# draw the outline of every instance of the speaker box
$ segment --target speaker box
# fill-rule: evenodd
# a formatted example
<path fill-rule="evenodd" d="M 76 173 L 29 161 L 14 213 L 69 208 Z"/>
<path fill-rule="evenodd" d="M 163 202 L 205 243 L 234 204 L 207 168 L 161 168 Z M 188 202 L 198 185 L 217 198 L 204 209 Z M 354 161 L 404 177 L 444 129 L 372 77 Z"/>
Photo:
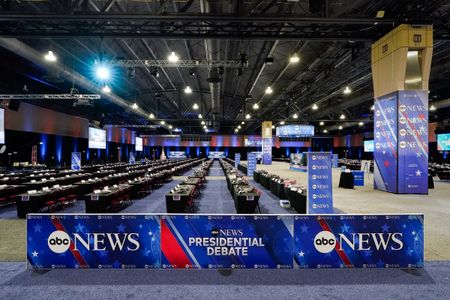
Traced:
<path fill-rule="evenodd" d="M 20 106 L 20 102 L 19 100 L 11 99 L 9 102 L 8 108 L 14 111 L 18 111 Z"/>

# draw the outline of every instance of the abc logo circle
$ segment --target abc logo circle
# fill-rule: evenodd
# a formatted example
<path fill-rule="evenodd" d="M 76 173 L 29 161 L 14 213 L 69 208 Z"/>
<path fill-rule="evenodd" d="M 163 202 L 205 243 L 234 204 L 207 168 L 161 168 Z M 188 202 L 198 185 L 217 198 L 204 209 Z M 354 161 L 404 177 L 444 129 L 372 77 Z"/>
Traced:
<path fill-rule="evenodd" d="M 314 245 L 317 251 L 325 254 L 330 252 L 333 251 L 336 245 L 336 239 L 333 233 L 332 233 L 328 231 L 321 231 L 315 236 L 314 241 Z"/>
<path fill-rule="evenodd" d="M 70 239 L 69 235 L 65 232 L 60 230 L 57 230 L 50 234 L 49 238 L 48 239 L 48 246 L 52 252 L 57 253 L 63 253 L 67 251 L 69 249 L 70 245 Z"/>

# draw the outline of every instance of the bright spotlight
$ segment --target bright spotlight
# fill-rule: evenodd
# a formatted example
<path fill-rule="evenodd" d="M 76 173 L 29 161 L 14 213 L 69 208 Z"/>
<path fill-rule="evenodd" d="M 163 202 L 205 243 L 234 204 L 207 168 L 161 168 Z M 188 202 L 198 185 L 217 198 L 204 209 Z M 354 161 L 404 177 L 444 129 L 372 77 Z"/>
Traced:
<path fill-rule="evenodd" d="M 317 104 L 313 104 L 312 108 L 313 110 L 317 110 L 318 108 Z"/>
<path fill-rule="evenodd" d="M 206 124 L 205 121 L 202 121 L 201 124 L 204 125 Z"/>
<path fill-rule="evenodd" d="M 237 128 L 240 129 L 242 128 L 241 125 L 238 125 Z"/>
<path fill-rule="evenodd" d="M 138 107 L 137 103 L 133 103 L 132 108 L 136 110 L 138 109 Z"/>
<path fill-rule="evenodd" d="M 110 73 L 110 69 L 105 66 L 98 66 L 96 70 L 96 76 L 101 80 L 107 80 L 109 79 L 111 74 Z"/>
<path fill-rule="evenodd" d="M 57 60 L 57 58 L 53 52 L 54 51 L 49 50 L 47 54 L 45 55 L 44 56 L 45 60 L 49 61 L 50 62 L 56 62 Z"/>
<path fill-rule="evenodd" d="M 246 114 L 245 118 L 248 119 L 252 118 L 251 117 L 251 115 L 250 114 Z"/>
<path fill-rule="evenodd" d="M 169 129 L 172 129 L 173 128 L 172 125 L 169 125 Z"/>
<path fill-rule="evenodd" d="M 326 128 L 325 130 L 324 128 L 323 133 L 327 133 L 328 132 Z"/>
<path fill-rule="evenodd" d="M 298 114 L 296 112 L 293 116 L 294 119 L 298 119 Z"/>
<path fill-rule="evenodd" d="M 340 117 L 341 120 L 347 119 L 346 118 L 345 114 L 341 114 Z"/>
<path fill-rule="evenodd" d="M 358 124 L 359 126 L 363 126 L 364 124 L 364 122 L 359 122 Z"/>
<path fill-rule="evenodd" d="M 168 57 L 169 62 L 175 63 L 176 62 L 179 60 L 179 57 L 177 56 L 175 52 L 171 52 L 171 53 Z"/>
<path fill-rule="evenodd" d="M 193 108 L 194 110 L 198 110 L 199 107 L 197 103 L 194 103 Z"/>
<path fill-rule="evenodd" d="M 253 109 L 255 110 L 259 109 L 259 104 L 258 103 L 254 103 L 253 105 Z"/>
<path fill-rule="evenodd" d="M 159 124 L 164 125 L 165 123 L 165 121 L 163 120 L 159 122 L 161 123 Z"/>
<path fill-rule="evenodd" d="M 184 90 L 185 94 L 191 94 L 192 92 L 192 88 L 191 90 L 190 86 L 187 86 Z"/>
<path fill-rule="evenodd" d="M 155 117 L 156 116 L 152 113 L 150 113 L 149 117 L 150 119 L 154 119 Z"/>
<path fill-rule="evenodd" d="M 285 123 L 285 121 L 281 121 L 280 124 L 280 125 L 284 125 Z"/>
<path fill-rule="evenodd" d="M 268 86 L 265 91 L 266 94 L 272 94 L 273 92 L 273 88 L 272 90 L 271 86 Z"/>
<path fill-rule="evenodd" d="M 319 124 L 320 126 L 324 126 L 324 122 L 322 120 Z"/>
<path fill-rule="evenodd" d="M 102 89 L 103 92 L 107 94 L 109 94 L 111 92 L 111 88 L 107 85 L 105 85 Z"/>
<path fill-rule="evenodd" d="M 339 126 L 339 130 L 342 130 L 344 128 L 341 126 Z"/>
<path fill-rule="evenodd" d="M 245 123 L 246 122 L 242 121 L 241 124 L 244 125 Z"/>
<path fill-rule="evenodd" d="M 344 90 L 343 91 L 344 94 L 347 95 L 351 93 L 352 91 L 349 86 L 346 86 Z"/>
<path fill-rule="evenodd" d="M 202 114 L 199 114 L 198 117 L 200 119 L 204 118 L 203 117 Z"/>
<path fill-rule="evenodd" d="M 294 54 L 290 57 L 290 63 L 297 63 L 301 60 L 300 59 L 296 53 Z"/>

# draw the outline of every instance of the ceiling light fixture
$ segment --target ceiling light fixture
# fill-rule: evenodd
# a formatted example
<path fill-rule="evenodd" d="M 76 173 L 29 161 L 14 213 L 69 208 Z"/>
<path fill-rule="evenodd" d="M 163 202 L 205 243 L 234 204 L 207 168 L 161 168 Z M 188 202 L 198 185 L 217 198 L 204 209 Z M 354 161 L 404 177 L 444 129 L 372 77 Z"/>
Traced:
<path fill-rule="evenodd" d="M 317 104 L 313 104 L 312 107 L 313 110 L 317 110 L 318 108 Z"/>
<path fill-rule="evenodd" d="M 150 113 L 149 117 L 150 119 L 154 119 L 155 117 L 156 116 L 152 113 Z"/>
<path fill-rule="evenodd" d="M 201 124 L 204 125 L 206 124 L 205 121 L 202 121 Z"/>
<path fill-rule="evenodd" d="M 163 120 L 159 122 L 161 123 L 159 124 L 164 125 L 165 123 L 165 121 Z"/>
<path fill-rule="evenodd" d="M 133 109 L 137 110 L 138 108 L 138 107 L 137 103 L 133 103 L 132 106 Z"/>
<path fill-rule="evenodd" d="M 174 63 L 178 61 L 179 59 L 179 58 L 176 54 L 175 52 L 171 52 L 171 53 L 168 57 L 168 61 Z"/>
<path fill-rule="evenodd" d="M 266 94 L 272 94 L 273 92 L 273 88 L 272 90 L 271 86 L 268 86 L 265 91 Z"/>
<path fill-rule="evenodd" d="M 251 117 L 251 115 L 250 114 L 246 114 L 245 118 L 248 119 L 252 118 Z"/>
<path fill-rule="evenodd" d="M 324 128 L 323 133 L 327 133 L 328 132 L 326 128 L 325 130 Z"/>
<path fill-rule="evenodd" d="M 359 126 L 363 126 L 364 124 L 364 122 L 359 122 L 358 124 Z"/>
<path fill-rule="evenodd" d="M 372 105 L 371 108 L 372 112 L 374 109 L 374 105 Z"/>
<path fill-rule="evenodd" d="M 193 108 L 194 110 L 198 110 L 199 107 L 197 103 L 194 103 Z"/>
<path fill-rule="evenodd" d="M 319 124 L 320 126 L 324 126 L 324 122 L 322 120 Z"/>
<path fill-rule="evenodd" d="M 342 130 L 344 128 L 341 126 L 339 126 L 339 130 Z"/>
<path fill-rule="evenodd" d="M 107 94 L 109 94 L 111 92 L 111 88 L 107 85 L 105 85 L 102 89 L 103 92 Z"/>
<path fill-rule="evenodd" d="M 237 128 L 240 129 L 242 128 L 241 125 L 238 125 Z"/>
<path fill-rule="evenodd" d="M 346 119 L 345 113 L 344 115 L 343 112 L 340 116 L 341 121 L 342 120 Z"/>
<path fill-rule="evenodd" d="M 204 118 L 203 117 L 202 114 L 199 114 L 198 117 L 200 119 Z"/>
<path fill-rule="evenodd" d="M 343 91 L 344 94 L 347 95 L 351 93 L 352 91 L 349 86 L 346 86 Z"/>
<path fill-rule="evenodd" d="M 191 90 L 190 86 L 186 86 L 186 88 L 184 90 L 185 94 L 191 94 L 192 92 L 192 88 Z"/>
<path fill-rule="evenodd" d="M 285 121 L 281 121 L 280 124 L 280 125 L 284 125 L 285 123 Z"/>
<path fill-rule="evenodd" d="M 298 114 L 296 112 L 293 116 L 294 119 L 298 119 Z"/>
<path fill-rule="evenodd" d="M 289 58 L 290 63 L 298 63 L 300 60 L 299 56 L 295 53 L 290 57 L 290 60 Z"/>
<path fill-rule="evenodd" d="M 233 131 L 237 133 L 238 131 L 238 129 L 236 129 Z"/>
<path fill-rule="evenodd" d="M 256 110 L 260 109 L 259 108 L 259 104 L 258 103 L 254 103 L 253 105 L 253 109 Z"/>
<path fill-rule="evenodd" d="M 207 127 L 208 126 L 204 125 L 203 128 L 206 129 Z"/>
<path fill-rule="evenodd" d="M 435 111 L 438 109 L 433 105 L 432 104 L 429 108 L 429 111 Z"/>
<path fill-rule="evenodd" d="M 45 60 L 49 61 L 50 62 L 56 62 L 57 60 L 57 58 L 53 52 L 54 51 L 49 50 L 47 54 L 44 55 Z"/>
<path fill-rule="evenodd" d="M 244 125 L 245 123 L 246 122 L 242 121 L 241 124 Z"/>
<path fill-rule="evenodd" d="M 169 125 L 169 129 L 172 129 L 172 125 Z"/>
<path fill-rule="evenodd" d="M 96 76 L 101 80 L 108 80 L 110 77 L 110 71 L 108 67 L 104 66 L 98 66 L 96 69 Z"/>

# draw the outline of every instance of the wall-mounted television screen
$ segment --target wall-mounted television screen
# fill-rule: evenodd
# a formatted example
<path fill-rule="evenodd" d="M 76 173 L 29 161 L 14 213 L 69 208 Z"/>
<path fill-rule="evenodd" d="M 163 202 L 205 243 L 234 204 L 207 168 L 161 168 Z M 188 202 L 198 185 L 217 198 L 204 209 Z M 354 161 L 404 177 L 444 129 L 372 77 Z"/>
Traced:
<path fill-rule="evenodd" d="M 135 140 L 135 151 L 143 151 L 143 139 L 139 137 L 136 137 Z"/>
<path fill-rule="evenodd" d="M 106 131 L 101 129 L 90 127 L 89 128 L 89 136 L 88 147 L 94 149 L 106 149 Z"/>
<path fill-rule="evenodd" d="M 364 141 L 364 152 L 374 152 L 374 141 L 372 140 L 368 140 Z"/>
<path fill-rule="evenodd" d="M 450 151 L 450 133 L 447 133 L 443 134 L 437 134 L 437 149 L 440 151 Z"/>

